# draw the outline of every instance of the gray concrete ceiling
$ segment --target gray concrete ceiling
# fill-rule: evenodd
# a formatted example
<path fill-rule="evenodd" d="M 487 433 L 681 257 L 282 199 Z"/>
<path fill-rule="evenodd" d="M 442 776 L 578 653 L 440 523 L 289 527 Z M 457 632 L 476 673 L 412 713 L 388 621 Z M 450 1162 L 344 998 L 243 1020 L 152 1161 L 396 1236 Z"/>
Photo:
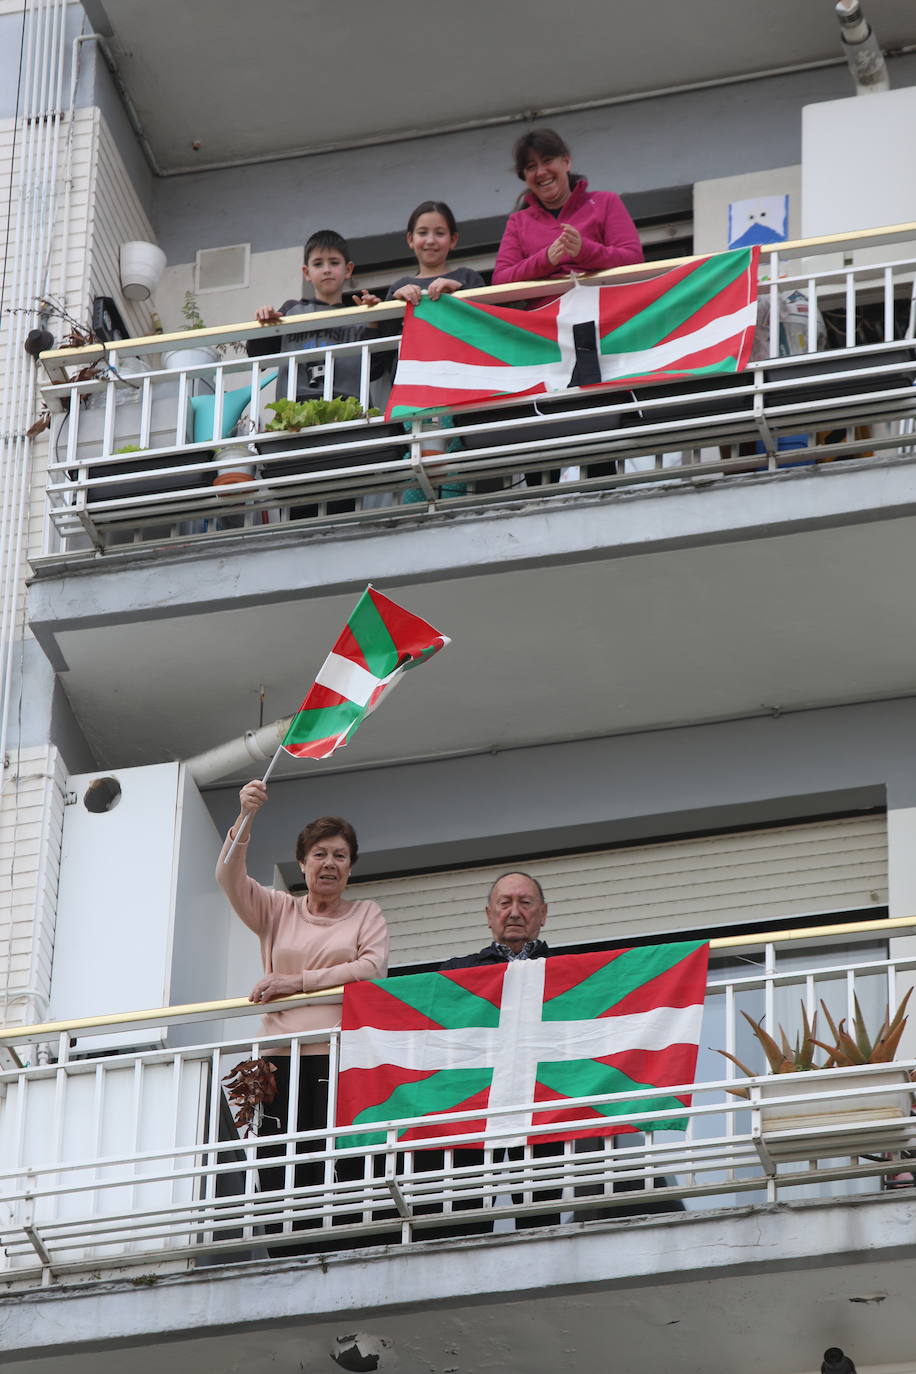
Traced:
<path fill-rule="evenodd" d="M 527 0 L 525 6 L 479 0 L 422 7 L 400 0 L 327 6 L 312 0 L 265 0 L 258 7 L 206 0 L 86 0 L 95 24 L 110 28 L 115 59 L 158 162 L 165 171 L 329 146 L 366 137 L 440 129 L 457 123 L 544 110 L 840 57 L 840 40 L 832 0 L 771 0 L 765 5 L 735 4 L 733 0 L 615 0 L 577 0 L 560 8 L 551 0 Z M 866 9 L 885 50 L 916 41 L 916 21 L 911 0 L 867 0 Z"/>
<path fill-rule="evenodd" d="M 916 605 L 911 592 L 916 571 L 912 522 L 903 518 L 774 537 L 509 571 L 397 588 L 395 598 L 452 637 L 454 643 L 418 674 L 412 674 L 330 765 L 336 767 L 591 736 L 910 693 L 916 689 Z M 349 613 L 354 597 L 346 595 L 62 631 L 56 640 L 69 668 L 62 678 L 75 712 L 102 764 L 115 767 L 189 756 L 258 726 L 258 683 L 266 685 L 265 722 L 295 710 Z"/>

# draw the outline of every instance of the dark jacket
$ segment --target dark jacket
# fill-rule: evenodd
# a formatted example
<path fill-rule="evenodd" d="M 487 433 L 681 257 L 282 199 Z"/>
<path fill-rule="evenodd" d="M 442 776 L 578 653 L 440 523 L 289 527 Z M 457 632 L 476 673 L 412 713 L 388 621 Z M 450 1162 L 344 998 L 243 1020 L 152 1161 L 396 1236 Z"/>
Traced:
<path fill-rule="evenodd" d="M 481 950 L 468 955 L 452 957 L 440 966 L 440 971 L 446 971 L 459 968 L 491 965 L 510 962 L 505 954 L 497 946 L 495 941 Z M 542 958 L 549 957 L 551 953 L 546 943 L 540 940 L 535 940 L 533 949 L 528 958 Z"/>

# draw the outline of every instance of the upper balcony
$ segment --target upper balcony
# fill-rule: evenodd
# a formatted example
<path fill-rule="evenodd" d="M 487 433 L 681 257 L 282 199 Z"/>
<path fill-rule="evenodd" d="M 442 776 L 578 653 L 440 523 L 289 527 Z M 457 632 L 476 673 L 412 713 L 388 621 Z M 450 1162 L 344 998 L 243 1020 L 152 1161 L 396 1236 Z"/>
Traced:
<path fill-rule="evenodd" d="M 905 1041 L 896 1064 L 810 1074 L 746 1079 L 715 1051 L 728 1050 L 757 1070 L 766 1068 L 739 1012 L 793 1027 L 801 1001 L 812 1015 L 822 999 L 836 1018 L 853 1015 L 857 998 L 871 1026 L 913 981 L 916 957 L 888 956 L 887 936 L 913 929 L 913 919 L 713 940 L 696 1084 L 670 1090 L 693 1093 L 686 1133 L 652 1127 L 671 1110 L 651 1104 L 638 1113 L 640 1134 L 581 1139 L 550 1150 L 515 1146 L 521 1117 L 531 1138 L 551 1129 L 531 1124 L 532 1100 L 489 1105 L 483 1153 L 460 1149 L 461 1127 L 480 1140 L 479 1110 L 437 1115 L 443 1134 L 417 1150 L 400 1137 L 411 1121 L 378 1121 L 378 1142 L 350 1144 L 346 1127 L 303 1134 L 287 1121 L 280 1137 L 282 1183 L 264 1192 L 255 1138 L 235 1130 L 220 1085 L 235 1061 L 272 1050 L 263 1039 L 211 1040 L 206 1022 L 258 1010 L 242 1000 L 6 1030 L 0 1037 L 0 1276 L 8 1286 L 0 1350 L 75 1374 L 100 1355 L 99 1333 L 123 1345 L 149 1346 L 167 1334 L 175 1374 L 235 1355 L 239 1324 L 255 1333 L 261 1353 L 282 1361 L 299 1341 L 319 1369 L 340 1332 L 364 1326 L 391 1341 L 408 1369 L 438 1364 L 453 1347 L 472 1368 L 497 1338 L 508 1348 L 531 1348 L 527 1369 L 545 1370 L 567 1349 L 589 1357 L 602 1346 L 610 1304 L 620 1367 L 661 1360 L 677 1374 L 702 1366 L 723 1374 L 743 1356 L 750 1371 L 813 1369 L 825 1329 L 870 1368 L 911 1358 L 912 1220 L 916 1196 L 907 1151 L 916 1145 L 909 1076 L 916 1062 Z M 177 1049 L 111 1051 L 123 1033 L 193 1022 L 196 1042 Z M 570 1098 L 566 1104 L 587 1128 L 658 1089 Z M 296 1145 L 310 1145 L 324 1180 L 296 1176 Z M 338 1037 L 332 1037 L 329 1123 L 333 1123 Z M 715 1278 L 719 1320 L 711 1321 L 705 1298 Z M 800 1307 L 794 1287 L 803 1269 L 806 1297 Z M 568 1304 L 576 1306 L 576 1331 L 568 1331 Z M 308 1035 L 293 1039 L 293 1055 L 304 1049 Z"/>
<path fill-rule="evenodd" d="M 345 369 L 361 408 L 384 407 L 390 387 L 404 306 L 399 302 L 308 317 L 310 326 L 368 324 L 366 340 L 245 359 L 245 345 L 264 331 L 252 324 L 54 351 L 42 357 L 51 381 L 42 391 L 54 418 L 45 553 L 32 561 L 41 576 L 106 555 L 126 560 L 149 551 L 262 543 L 330 531 L 341 536 L 379 528 L 429 529 L 435 517 L 449 525 L 486 512 L 594 504 L 634 489 L 695 489 L 738 473 L 749 496 L 761 483 L 752 479 L 830 464 L 907 459 L 914 410 L 912 324 L 915 225 L 781 245 L 764 252 L 756 360 L 737 378 L 555 392 L 531 405 L 512 400 L 438 411 L 408 424 L 367 417 L 293 432 L 279 428 L 270 408 L 273 398 L 295 399 L 300 374 L 320 373 L 326 401 L 341 391 L 334 378 Z M 491 304 L 524 304 L 568 291 L 569 282 L 517 284 L 458 293 Z M 589 283 L 616 284 L 651 278 L 670 262 L 598 273 Z M 763 494 L 740 501 L 761 525 L 772 496 L 767 482 Z M 289 318 L 276 333 L 301 332 L 303 321 Z"/>
<path fill-rule="evenodd" d="M 391 590 L 462 645 L 443 669 L 437 710 L 418 714 L 395 699 L 384 731 L 360 745 L 364 762 L 424 757 L 892 696 L 911 689 L 913 671 L 899 627 L 911 624 L 912 511 L 916 508 L 916 474 L 910 432 L 916 401 L 910 324 L 916 228 L 909 226 L 794 245 L 769 254 L 761 361 L 727 380 L 559 395 L 533 411 L 515 402 L 447 415 L 451 429 L 422 422 L 396 433 L 377 418 L 291 434 L 267 431 L 270 374 L 289 363 L 288 390 L 303 359 L 320 360 L 330 394 L 336 358 L 360 358 L 360 399 L 372 402 L 372 359 L 394 349 L 385 321 L 397 323 L 401 304 L 374 307 L 381 335 L 366 342 L 248 361 L 236 356 L 147 368 L 165 346 L 162 337 L 45 356 L 54 377 L 45 392 L 53 412 L 46 551 L 35 558 L 29 617 L 99 761 L 121 765 L 186 756 L 248 730 L 267 661 L 268 711 L 284 715 L 302 699 L 305 634 L 315 668 L 367 581 Z M 798 290 L 812 307 L 793 356 L 779 357 L 780 298 Z M 257 335 L 251 324 L 165 341 L 230 343 Z M 226 456 L 228 423 L 239 400 L 247 401 L 238 451 Z M 512 706 L 483 721 L 474 687 L 486 678 L 491 700 Z M 541 660 L 545 642 L 551 645 L 549 680 L 514 668 Z M 152 678 L 157 681 L 157 714 L 137 709 Z M 476 294 L 509 301 L 534 290 L 498 287 Z M 658 270 L 655 265 L 608 274 L 617 281 Z M 76 381 L 70 373 L 96 365 L 100 375 Z M 245 480 L 216 484 L 224 467 Z"/>

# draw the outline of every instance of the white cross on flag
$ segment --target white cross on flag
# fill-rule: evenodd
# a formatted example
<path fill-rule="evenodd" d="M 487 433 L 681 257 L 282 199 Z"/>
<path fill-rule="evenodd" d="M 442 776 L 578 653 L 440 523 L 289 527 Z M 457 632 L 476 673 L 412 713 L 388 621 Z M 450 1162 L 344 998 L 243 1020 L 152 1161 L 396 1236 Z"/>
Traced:
<path fill-rule="evenodd" d="M 480 1108 L 480 1118 L 446 1125 L 434 1122 L 401 1130 L 398 1138 L 408 1141 L 494 1130 L 513 1133 L 501 1143 L 525 1143 L 532 1126 L 557 1124 L 558 1132 L 537 1139 L 565 1139 L 640 1130 L 640 1113 L 669 1110 L 672 1116 L 647 1123 L 647 1129 L 685 1129 L 682 1110 L 691 1100 L 663 1090 L 694 1080 L 709 947 L 697 942 L 677 943 L 459 969 L 347 985 L 344 996 L 337 1125 L 367 1125 L 366 1135 L 348 1138 L 348 1145 L 380 1144 L 386 1136 L 376 1123 Z M 658 1087 L 659 1097 L 630 1104 L 623 1100 L 585 1108 L 563 1107 L 569 1099 Z M 564 1121 L 600 1120 L 604 1128 L 563 1129 Z M 518 1107 L 518 1111 L 496 1117 L 496 1108 Z"/>

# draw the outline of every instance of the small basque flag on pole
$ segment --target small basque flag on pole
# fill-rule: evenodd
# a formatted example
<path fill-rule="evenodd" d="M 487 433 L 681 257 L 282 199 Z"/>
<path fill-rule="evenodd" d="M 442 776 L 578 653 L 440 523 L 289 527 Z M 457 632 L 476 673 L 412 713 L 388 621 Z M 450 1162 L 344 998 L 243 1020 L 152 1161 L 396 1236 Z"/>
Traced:
<path fill-rule="evenodd" d="M 758 248 L 748 248 L 692 260 L 647 279 L 611 285 L 578 284 L 557 299 L 530 311 L 448 297 L 407 306 L 396 374 L 386 413 L 387 418 L 408 419 L 429 410 L 465 405 L 505 396 L 533 396 L 592 385 L 611 386 L 730 374 L 742 370 L 749 361 L 756 321 Z"/>
<path fill-rule="evenodd" d="M 369 585 L 360 598 L 345 627 L 323 665 L 261 779 L 266 784 L 284 750 L 293 757 L 323 759 L 344 745 L 364 718 L 375 709 L 408 669 L 418 666 L 451 641 L 424 620 L 401 607 Z M 250 812 L 243 817 L 222 862 L 228 863 L 251 819 Z"/>
<path fill-rule="evenodd" d="M 708 944 L 681 942 L 452 970 L 346 984 L 343 1003 L 337 1125 L 366 1125 L 365 1135 L 347 1137 L 349 1147 L 383 1143 L 383 1122 L 461 1111 L 479 1111 L 479 1118 L 445 1124 L 434 1121 L 401 1129 L 397 1137 L 405 1142 L 448 1136 L 500 1132 L 500 1144 L 525 1144 L 532 1126 L 556 1125 L 557 1129 L 534 1139 L 567 1139 L 645 1130 L 686 1129 L 683 1110 L 692 1100 L 682 1087 L 694 1081 L 706 984 Z M 625 1098 L 588 1107 L 565 1107 L 570 1099 L 656 1089 L 657 1095 L 634 1102 Z M 499 1107 L 518 1109 L 502 1115 L 490 1115 Z M 644 1112 L 664 1114 L 643 1123 Z"/>
<path fill-rule="evenodd" d="M 408 670 L 424 662 L 451 641 L 432 626 L 369 586 L 364 592 L 291 723 L 281 747 L 293 757 L 323 759 L 345 744 L 364 718 L 374 710 Z"/>

